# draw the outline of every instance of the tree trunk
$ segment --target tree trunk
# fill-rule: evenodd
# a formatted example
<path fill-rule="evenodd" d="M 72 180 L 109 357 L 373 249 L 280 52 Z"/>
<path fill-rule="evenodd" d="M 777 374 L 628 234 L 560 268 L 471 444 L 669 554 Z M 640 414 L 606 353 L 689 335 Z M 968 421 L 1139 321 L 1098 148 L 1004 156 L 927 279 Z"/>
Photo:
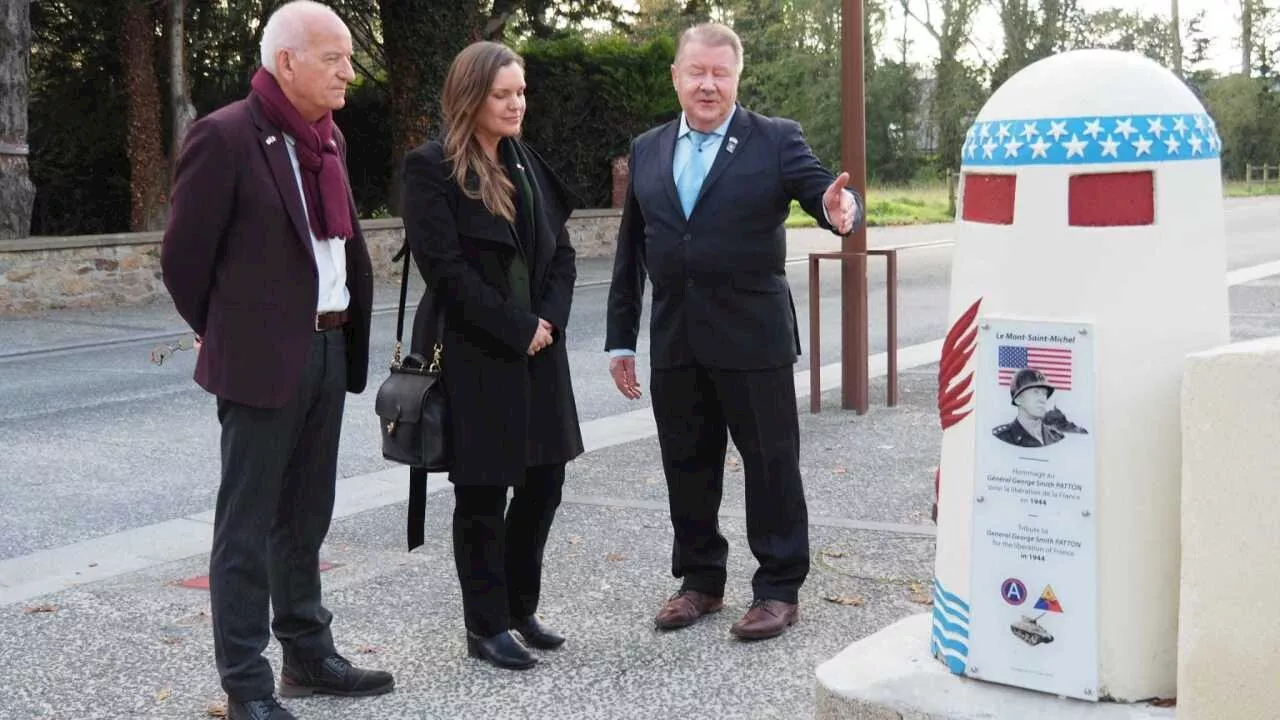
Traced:
<path fill-rule="evenodd" d="M 1253 6 L 1254 0 L 1240 0 L 1241 8 L 1241 74 L 1246 77 L 1250 77 L 1252 68 L 1253 30 Z"/>
<path fill-rule="evenodd" d="M 187 130 L 196 117 L 196 111 L 191 101 L 186 71 L 184 18 L 186 4 L 185 0 L 169 0 L 169 21 L 170 85 L 170 106 L 173 120 L 172 125 L 171 156 L 176 159 Z"/>
<path fill-rule="evenodd" d="M 399 215 L 401 204 L 401 162 L 404 154 L 433 136 L 440 128 L 440 95 L 449 67 L 457 53 L 480 36 L 482 17 L 474 0 L 380 0 L 380 10 L 390 83 L 393 147 L 392 159 L 393 169 L 389 203 L 393 214 Z"/>
<path fill-rule="evenodd" d="M 29 234 L 35 190 L 29 176 L 27 153 L 29 60 L 31 45 L 31 32 L 28 0 L 0 0 L 0 239 L 25 237 Z"/>
<path fill-rule="evenodd" d="M 144 0 L 129 0 L 124 12 L 121 39 L 122 63 L 126 88 L 127 152 L 130 164 L 131 230 L 136 232 L 162 229 L 165 222 L 167 163 L 163 150 L 162 129 L 162 108 L 155 64 L 155 24 L 149 3 Z"/>
<path fill-rule="evenodd" d="M 1179 7 L 1179 0 L 1171 0 L 1171 24 L 1170 28 L 1171 38 L 1171 65 L 1174 72 L 1179 78 L 1183 78 L 1183 54 Z"/>

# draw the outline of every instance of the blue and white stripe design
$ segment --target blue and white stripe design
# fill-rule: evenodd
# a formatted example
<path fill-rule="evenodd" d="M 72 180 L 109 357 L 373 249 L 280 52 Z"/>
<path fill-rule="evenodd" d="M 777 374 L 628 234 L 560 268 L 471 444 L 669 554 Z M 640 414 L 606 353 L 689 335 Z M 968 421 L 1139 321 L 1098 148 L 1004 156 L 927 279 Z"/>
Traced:
<path fill-rule="evenodd" d="M 1165 114 L 1153 115 L 1105 116 L 986 121 L 976 123 L 969 129 L 962 151 L 962 164 L 972 166 L 1018 166 L 1168 162 L 1219 158 L 1223 147 L 1214 122 L 1207 114 Z"/>
<path fill-rule="evenodd" d="M 969 605 L 958 597 L 946 591 L 940 582 L 935 579 L 933 590 L 933 618 L 931 638 L 931 653 L 943 661 L 953 674 L 964 674 L 967 664 L 969 637 Z"/>

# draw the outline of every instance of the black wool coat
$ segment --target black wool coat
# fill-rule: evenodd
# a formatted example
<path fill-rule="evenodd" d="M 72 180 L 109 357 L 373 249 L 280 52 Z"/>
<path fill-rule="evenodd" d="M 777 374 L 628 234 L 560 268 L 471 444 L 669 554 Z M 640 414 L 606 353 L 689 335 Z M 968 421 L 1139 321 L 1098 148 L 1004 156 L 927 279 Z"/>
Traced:
<path fill-rule="evenodd" d="M 532 298 L 522 304 L 512 297 L 508 271 L 519 250 L 507 219 L 489 212 L 481 200 L 468 198 L 455 181 L 441 142 L 432 140 L 407 153 L 404 163 L 403 212 L 408 246 L 428 286 L 415 314 L 411 350 L 430 358 L 434 335 L 432 304 L 439 301 L 444 310 L 442 381 L 449 401 L 453 458 L 450 481 L 461 486 L 521 486 L 527 466 L 567 463 L 584 451 L 565 342 L 576 276 L 575 255 L 566 226 L 572 208 L 571 195 L 541 158 L 522 142 L 515 141 L 534 186 L 535 232 L 526 257 Z M 541 317 L 554 325 L 554 342 L 531 358 L 526 353 Z"/>

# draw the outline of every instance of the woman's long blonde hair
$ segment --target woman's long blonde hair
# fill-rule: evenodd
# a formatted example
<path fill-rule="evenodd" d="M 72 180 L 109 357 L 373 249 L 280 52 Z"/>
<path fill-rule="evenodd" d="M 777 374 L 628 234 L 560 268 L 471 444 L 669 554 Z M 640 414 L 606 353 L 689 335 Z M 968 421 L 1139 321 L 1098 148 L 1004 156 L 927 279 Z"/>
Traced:
<path fill-rule="evenodd" d="M 482 200 L 488 211 L 515 222 L 514 187 L 500 163 L 490 159 L 484 152 L 475 136 L 476 114 L 485 102 L 499 69 L 514 63 L 524 67 L 522 57 L 504 45 L 486 40 L 471 44 L 459 53 L 452 63 L 444 84 L 441 101 L 444 124 L 446 129 L 445 156 L 453 165 L 453 177 L 469 198 Z M 478 178 L 478 192 L 468 187 L 465 181 L 469 173 Z"/>

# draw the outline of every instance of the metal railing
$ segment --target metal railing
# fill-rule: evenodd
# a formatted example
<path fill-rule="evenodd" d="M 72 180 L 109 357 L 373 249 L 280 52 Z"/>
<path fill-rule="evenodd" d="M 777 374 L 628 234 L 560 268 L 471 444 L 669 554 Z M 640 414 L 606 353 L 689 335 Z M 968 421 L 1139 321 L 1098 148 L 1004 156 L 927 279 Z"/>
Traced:
<path fill-rule="evenodd" d="M 871 256 L 884 257 L 886 262 L 886 339 L 887 375 L 886 406 L 895 407 L 898 401 L 897 322 L 897 303 L 898 253 L 902 251 L 950 245 L 951 241 L 945 240 L 872 249 L 862 252 L 828 252 L 810 253 L 808 260 L 809 273 L 810 369 L 810 413 L 815 414 L 821 411 L 821 354 L 820 291 L 820 264 L 822 260 L 843 260 Z"/>

